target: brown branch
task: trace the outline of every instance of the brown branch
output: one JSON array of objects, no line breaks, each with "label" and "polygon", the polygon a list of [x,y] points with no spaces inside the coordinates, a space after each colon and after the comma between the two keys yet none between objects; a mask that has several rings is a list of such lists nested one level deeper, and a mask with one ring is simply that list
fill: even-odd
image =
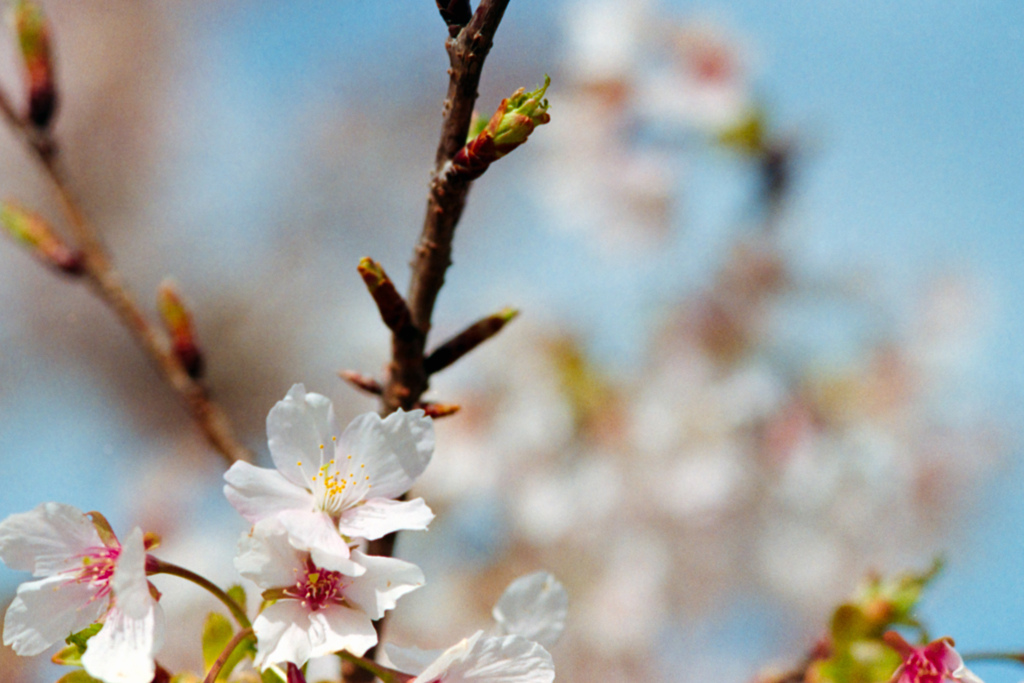
[{"label": "brown branch", "polygon": [[[414,337],[392,333],[392,354],[381,399],[381,413],[387,415],[400,408],[407,410],[416,408],[428,386],[429,377],[424,365],[424,352],[436,298],[444,282],[444,275],[451,262],[451,246],[455,229],[463,211],[471,180],[446,175],[446,166],[466,143],[483,65],[509,0],[481,0],[470,21],[458,31],[449,23],[450,35],[445,44],[450,60],[449,85],[443,111],[444,118],[431,181],[422,232],[411,263],[412,275],[406,301],[413,325],[418,332]],[[369,543],[368,554],[391,557],[397,535],[393,533]],[[361,669],[345,673],[345,680],[351,683],[368,683],[374,676]],[[382,619],[376,623],[379,640],[383,637],[386,620]],[[461,6],[460,0],[445,3],[444,9]],[[375,648],[366,653],[368,659],[374,659]]]},{"label": "brown branch", "polygon": [[377,306],[383,321],[396,337],[400,337],[409,341],[415,341],[420,335],[419,331],[412,325],[410,312],[407,305],[380,264],[365,256],[360,262],[357,268]]},{"label": "brown branch", "polygon": [[88,221],[71,192],[56,158],[56,147],[50,137],[32,128],[15,112],[6,93],[0,90],[0,112],[14,131],[32,152],[51,184],[83,257],[83,276],[99,299],[109,307],[148,355],[168,384],[176,391],[209,442],[229,464],[238,460],[252,460],[251,455],[236,438],[232,427],[222,409],[209,398],[206,388],[190,376],[175,354],[167,337],[155,326],[150,324],[122,282],[111,262],[97,232]]},{"label": "brown branch", "polygon": [[469,23],[455,36],[445,41],[451,65],[449,87],[444,106],[444,119],[431,182],[423,228],[412,262],[412,276],[406,301],[410,311],[412,323],[421,334],[416,338],[406,339],[393,334],[392,353],[382,403],[382,413],[387,414],[399,408],[412,409],[428,387],[428,375],[424,367],[424,350],[436,298],[444,282],[445,273],[451,262],[451,246],[456,226],[463,210],[471,181],[446,177],[444,167],[466,143],[482,68],[509,0],[482,0]]},{"label": "brown branch", "polygon": [[442,344],[425,358],[424,367],[426,374],[431,375],[451,365],[463,356],[496,334],[519,313],[514,308],[506,308],[496,314],[487,317],[480,320]]},{"label": "brown branch", "polygon": [[377,380],[372,377],[364,375],[358,372],[349,370],[343,370],[338,373],[340,377],[354,387],[364,392],[377,396],[381,396],[383,392],[383,387]]},{"label": "brown branch", "polygon": [[472,11],[470,5],[469,0],[436,0],[437,6],[442,18],[445,22],[449,29],[449,33],[453,37],[457,36],[460,31],[472,19]]},{"label": "brown branch", "polygon": [[253,636],[253,631],[251,627],[241,630],[235,634],[222,651],[209,670],[203,680],[203,683],[214,683],[220,674],[231,655],[245,639]]}]

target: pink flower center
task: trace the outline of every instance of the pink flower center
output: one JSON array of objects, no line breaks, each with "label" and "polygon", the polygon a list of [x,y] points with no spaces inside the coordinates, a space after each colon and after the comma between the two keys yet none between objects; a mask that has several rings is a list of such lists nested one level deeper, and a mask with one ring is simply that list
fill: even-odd
[{"label": "pink flower center", "polygon": [[910,675],[910,679],[916,683],[941,683],[945,680],[953,680],[950,672],[941,661],[934,661],[926,650],[916,650],[907,657],[905,663],[905,671]]},{"label": "pink flower center", "polygon": [[312,560],[307,558],[304,571],[297,582],[284,590],[284,597],[299,600],[305,608],[315,611],[331,604],[341,604],[344,599],[344,575],[339,572],[322,569],[313,564]]},{"label": "pink flower center", "polygon": [[81,556],[81,568],[70,571],[71,577],[67,583],[88,583],[97,589],[90,601],[102,598],[108,595],[111,590],[110,583],[116,568],[118,558],[121,552],[121,546],[111,547],[102,546],[87,549]]}]

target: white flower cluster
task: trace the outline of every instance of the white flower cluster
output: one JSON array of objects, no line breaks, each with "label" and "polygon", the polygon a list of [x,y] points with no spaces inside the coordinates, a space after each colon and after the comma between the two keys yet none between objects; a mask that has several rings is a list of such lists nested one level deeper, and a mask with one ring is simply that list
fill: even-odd
[{"label": "white flower cluster", "polygon": [[[359,658],[378,643],[375,622],[405,594],[423,585],[424,573],[411,562],[365,553],[367,542],[399,530],[426,529],[434,515],[422,499],[401,500],[429,463],[434,449],[433,425],[423,411],[397,412],[384,419],[373,413],[362,415],[341,432],[329,400],[296,384],[271,411],[267,420],[269,447],[276,469],[265,469],[238,461],[225,473],[225,497],[253,526],[240,540],[235,565],[239,575],[258,584],[265,604],[251,626],[257,642],[253,664],[262,670],[277,666],[302,666],[312,658],[345,651]],[[0,523],[0,557],[10,568],[31,571],[41,579],[22,584],[5,617],[3,640],[20,655],[37,655],[67,636],[84,631],[88,641],[80,663],[91,677],[109,683],[150,683],[158,671],[154,656],[162,642],[164,616],[156,589],[147,581],[147,573],[158,573],[164,564],[146,554],[151,544],[137,527],[120,543],[102,516],[57,503],[46,503],[27,513],[12,515]],[[495,609],[495,634],[476,633],[443,653],[391,649],[396,675],[415,676],[416,682],[549,683],[555,678],[552,660],[544,646],[554,643],[564,627],[568,597],[552,576],[539,572],[513,583]]]}]

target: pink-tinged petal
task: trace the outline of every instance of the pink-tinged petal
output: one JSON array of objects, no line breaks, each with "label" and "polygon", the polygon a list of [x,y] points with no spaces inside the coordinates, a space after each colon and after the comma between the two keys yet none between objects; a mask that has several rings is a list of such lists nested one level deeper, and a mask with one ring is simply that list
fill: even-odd
[{"label": "pink-tinged petal", "polygon": [[359,416],[349,425],[341,436],[338,459],[352,455],[355,462],[366,465],[366,471],[372,485],[372,495],[384,498],[396,498],[407,491],[428,465],[434,451],[434,434],[432,421],[420,410],[408,412],[398,410],[382,420],[376,413],[369,413]]},{"label": "pink-tinged petal", "polygon": [[349,509],[342,513],[338,523],[338,530],[347,536],[374,540],[398,530],[425,530],[435,516],[421,497],[410,501],[399,501],[382,498],[368,499],[364,504]]},{"label": "pink-tinged petal", "polygon": [[565,628],[568,611],[568,594],[560,582],[548,572],[536,572],[517,579],[510,584],[493,609],[493,616],[503,634],[516,635],[539,643],[548,649],[557,642]]},{"label": "pink-tinged petal", "polygon": [[81,659],[87,673],[107,683],[151,683],[155,673],[154,655],[162,644],[164,632],[164,614],[159,605],[151,600],[147,610],[138,618],[131,616],[116,605],[108,614],[101,630],[89,640],[87,650]]},{"label": "pink-tinged petal", "polygon": [[314,563],[322,568],[355,576],[360,575],[366,570],[349,559],[351,551],[345,540],[341,537],[335,524],[327,514],[321,511],[286,511],[277,516],[277,520],[288,533],[290,542],[296,549],[308,551]]},{"label": "pink-tinged petal", "polygon": [[238,544],[238,553],[234,561],[236,569],[242,577],[253,581],[262,589],[279,588],[291,585],[296,579],[296,572],[303,570],[304,553],[293,547],[284,528],[275,520],[269,519],[254,526],[249,532],[242,535]]},{"label": "pink-tinged petal", "polygon": [[12,647],[17,654],[25,656],[37,655],[55,643],[97,621],[106,609],[107,599],[92,600],[97,590],[87,583],[72,583],[64,576],[53,576],[41,580],[23,583],[18,588],[17,595],[7,610],[4,620],[3,643]]},{"label": "pink-tinged petal", "polygon": [[385,643],[383,647],[385,656],[381,659],[383,664],[404,674],[418,675],[443,654],[443,650],[425,650],[414,647],[405,648],[396,646],[390,643]]},{"label": "pink-tinged petal", "polygon": [[46,576],[79,566],[81,554],[90,547],[99,547],[103,545],[91,521],[77,508],[64,504],[49,502],[40,505],[28,512],[11,515],[0,523],[0,559],[11,569],[33,572],[34,576]]},{"label": "pink-tinged petal", "polygon": [[303,384],[295,384],[287,395],[272,408],[267,418],[268,445],[275,465],[287,479],[300,486],[305,486],[321,465],[323,454],[333,458],[333,437],[337,437],[339,433],[331,402],[325,396],[306,392]]},{"label": "pink-tinged petal", "polygon": [[963,666],[963,661],[954,648],[952,640],[948,638],[941,638],[926,645],[921,651],[924,657],[936,667],[939,671],[948,672],[952,672]]},{"label": "pink-tinged petal", "polygon": [[127,619],[142,620],[153,610],[154,602],[149,590],[145,566],[145,551],[142,531],[137,526],[124,540],[110,584],[113,591],[117,608]]},{"label": "pink-tinged petal", "polygon": [[310,657],[311,647],[308,629],[308,612],[298,601],[282,600],[266,607],[253,622],[253,629],[257,639],[257,653],[253,664],[261,670],[272,664],[291,662],[301,667]]},{"label": "pink-tinged petal", "polygon": [[311,510],[316,505],[312,493],[305,488],[294,483],[285,477],[277,470],[257,467],[245,462],[235,462],[224,475],[227,484],[224,488],[224,493],[230,504],[250,523],[255,523],[265,518],[274,516],[286,510]]},{"label": "pink-tinged petal", "polygon": [[373,620],[381,619],[386,611],[394,608],[399,597],[416,589],[425,583],[425,578],[421,569],[414,564],[394,558],[367,555],[357,550],[352,553],[352,559],[367,570],[365,574],[354,579],[344,590],[346,600],[363,610]]},{"label": "pink-tinged petal", "polygon": [[554,679],[554,665],[549,653],[539,644],[514,635],[497,638],[486,638],[479,632],[450,649],[414,679],[414,683],[432,683],[442,680],[446,683],[551,683]]},{"label": "pink-tinged petal", "polygon": [[954,671],[953,678],[961,683],[984,683],[980,678],[964,666],[962,666]]},{"label": "pink-tinged petal", "polygon": [[449,670],[464,663],[477,643],[483,636],[483,631],[477,631],[476,633],[444,651],[436,660],[429,665],[416,677],[412,683],[432,683],[446,679]]},{"label": "pink-tinged petal", "polygon": [[365,613],[339,605],[333,605],[309,614],[309,631],[311,643],[311,657],[321,656],[342,650],[361,656],[377,643],[377,634],[370,619]]}]

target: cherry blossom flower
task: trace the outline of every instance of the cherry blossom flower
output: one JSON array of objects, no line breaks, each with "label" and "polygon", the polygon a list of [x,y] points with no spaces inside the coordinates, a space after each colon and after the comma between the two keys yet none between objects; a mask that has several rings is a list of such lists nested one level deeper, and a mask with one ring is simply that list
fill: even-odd
[{"label": "cherry blossom flower", "polygon": [[19,655],[38,655],[56,642],[101,620],[103,628],[89,640],[82,662],[88,674],[107,683],[149,683],[155,674],[154,654],[162,643],[164,623],[162,609],[154,598],[145,574],[145,549],[142,531],[136,527],[121,544],[97,514],[95,523],[73,506],[50,502],[25,513],[13,514],[0,523],[0,559],[12,569],[30,571],[40,580],[22,583],[5,616],[3,640]]},{"label": "cherry blossom flower", "polygon": [[541,571],[520,577],[511,583],[502,595],[492,612],[498,631],[504,635],[517,635],[550,648],[556,643],[565,629],[568,607],[568,595],[561,583],[550,573]]},{"label": "cherry blossom flower", "polygon": [[398,662],[392,661],[399,670],[409,674],[417,674],[410,683],[520,683],[551,683],[555,676],[553,662],[549,653],[539,644],[516,635],[497,637],[486,637],[483,631],[478,631],[473,635],[461,641],[444,652],[425,667],[421,665],[414,659],[403,659]]},{"label": "cherry blossom flower", "polygon": [[[466,680],[522,682],[543,680],[544,662],[550,663],[550,657],[544,648],[554,646],[564,631],[568,608],[568,596],[562,584],[550,573],[541,571],[520,577],[510,584],[493,609],[495,636],[488,636],[481,631],[446,651],[396,647],[389,643],[384,646],[387,662],[400,672],[416,675],[424,682],[438,679],[427,677],[433,670],[448,683],[464,679],[452,677],[465,674]],[[494,670],[488,669],[487,678],[482,673],[468,674],[488,664],[497,665]],[[528,657],[528,668],[522,669],[524,663],[505,662],[520,656]]]},{"label": "cherry blossom flower", "polygon": [[421,570],[415,565],[395,558],[368,556],[355,549],[351,556],[361,570],[358,576],[326,569],[316,563],[310,552],[295,548],[283,526],[271,519],[257,524],[250,533],[242,537],[235,563],[238,572],[264,589],[263,598],[275,601],[265,608],[252,624],[257,640],[257,654],[253,663],[261,668],[274,664],[288,662],[301,666],[311,658],[346,650],[360,657],[378,641],[372,622],[394,607],[398,598],[422,585],[425,579]]},{"label": "cherry blossom flower", "polygon": [[331,403],[326,397],[309,392],[299,383],[270,412],[267,419],[269,448],[277,469],[260,468],[238,461],[225,473],[225,496],[241,515],[254,524],[266,518],[276,518],[287,531],[294,547],[310,549],[314,563],[323,568],[353,574],[361,569],[350,560],[350,538],[376,539],[400,529],[425,529],[434,516],[421,498],[408,501],[393,500],[407,491],[429,463],[434,447],[433,423],[420,410],[408,412],[400,410],[383,419],[371,412],[356,418],[342,434],[338,428]]},{"label": "cherry blossom flower", "polygon": [[947,637],[936,640],[921,647],[914,647],[895,631],[889,631],[884,634],[885,642],[903,658],[903,663],[894,673],[889,683],[943,683],[950,681],[957,683],[984,683],[977,676],[967,669],[961,657],[954,648],[953,640]]}]

